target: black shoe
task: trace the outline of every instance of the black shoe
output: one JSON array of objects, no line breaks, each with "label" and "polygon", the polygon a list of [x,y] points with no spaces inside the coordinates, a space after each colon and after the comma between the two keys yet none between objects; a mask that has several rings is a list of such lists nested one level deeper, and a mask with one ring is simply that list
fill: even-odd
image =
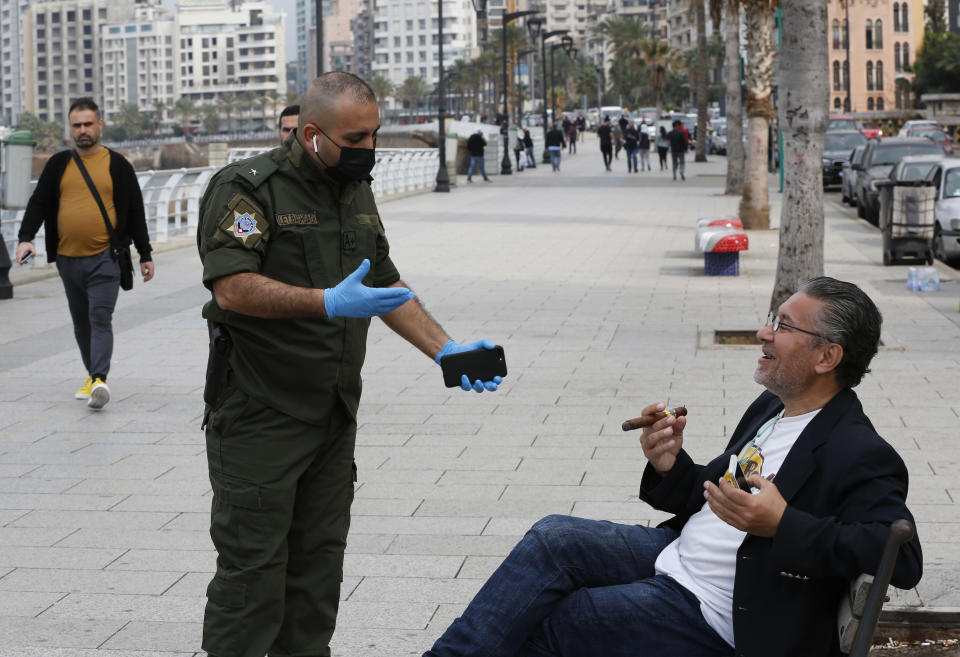
[{"label": "black shoe", "polygon": [[681,180],[685,180],[685,177],[683,172],[680,173],[681,179]]}]

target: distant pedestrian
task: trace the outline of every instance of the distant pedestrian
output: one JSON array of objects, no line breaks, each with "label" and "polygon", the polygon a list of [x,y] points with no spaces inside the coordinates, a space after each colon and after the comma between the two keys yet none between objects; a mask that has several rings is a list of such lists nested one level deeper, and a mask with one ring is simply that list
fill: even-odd
[{"label": "distant pedestrian", "polygon": [[597,133],[599,139],[601,152],[603,156],[603,160],[606,171],[611,171],[611,165],[613,157],[613,129],[609,116],[605,116],[602,125],[598,128]]},{"label": "distant pedestrian", "polygon": [[516,162],[516,167],[518,172],[523,170],[525,168],[526,160],[525,149],[521,138],[518,138],[514,146],[514,151]]},{"label": "distant pedestrian", "polygon": [[467,182],[472,184],[472,176],[475,168],[479,167],[479,170],[485,182],[492,182],[485,172],[484,150],[487,143],[483,136],[482,129],[477,129],[467,142],[467,149],[470,156],[470,162],[467,175]]},{"label": "distant pedestrian", "polygon": [[530,168],[536,168],[536,158],[534,152],[534,143],[529,129],[524,128],[523,133],[523,144],[525,148],[527,162],[526,166]]},{"label": "distant pedestrian", "polygon": [[649,129],[645,121],[646,120],[642,120],[639,130],[639,143],[638,148],[640,156],[640,170],[651,171],[650,158],[650,138]]},{"label": "distant pedestrian", "polygon": [[655,143],[658,153],[660,168],[661,172],[667,169],[667,157],[669,146],[668,134],[664,126],[660,126]]},{"label": "distant pedestrian", "polygon": [[637,164],[638,151],[640,135],[635,125],[634,121],[630,120],[625,130],[623,131],[624,145],[626,152],[628,167],[628,172],[637,172],[638,169]]},{"label": "distant pedestrian", "polygon": [[581,142],[583,140],[586,129],[586,121],[581,111],[576,119],[577,130],[579,134]]},{"label": "distant pedestrian", "polygon": [[622,130],[620,129],[619,125],[614,125],[612,128],[612,134],[614,141],[614,157],[619,160],[619,152],[622,150],[623,146]]},{"label": "distant pedestrian", "polygon": [[564,135],[559,123],[554,122],[552,129],[547,133],[546,140],[546,144],[550,157],[553,172],[559,172],[561,159],[562,151],[566,144],[565,143]]},{"label": "distant pedestrian", "polygon": [[128,275],[132,286],[132,265],[129,255],[129,245],[132,240],[140,256],[140,269],[144,282],[152,280],[154,269],[140,186],[132,165],[120,154],[99,143],[104,124],[99,107],[91,97],[76,99],[68,110],[69,130],[77,148],[57,152],[46,163],[27,206],[19,233],[15,257],[21,265],[35,250],[32,242],[41,225],[45,226],[47,262],[55,262],[64,287],[78,347],[88,376],[73,397],[86,401],[89,408],[99,410],[110,400],[110,389],[106,383],[112,356],[114,340],[112,321],[122,279]]},{"label": "distant pedestrian", "polygon": [[668,135],[672,162],[673,178],[675,181],[679,170],[681,180],[685,180],[685,156],[689,143],[686,132],[682,128],[682,123],[678,120],[673,121],[673,129]]},{"label": "distant pedestrian", "polygon": [[617,123],[618,127],[620,128],[621,132],[625,131],[629,123],[626,113],[622,113],[620,118]]},{"label": "distant pedestrian", "polygon": [[278,132],[281,145],[297,127],[299,118],[300,108],[299,103],[285,107],[280,114],[278,121]]},{"label": "distant pedestrian", "polygon": [[577,139],[578,125],[576,120],[570,122],[569,129],[567,133],[568,139],[568,153],[576,153],[576,143]]}]

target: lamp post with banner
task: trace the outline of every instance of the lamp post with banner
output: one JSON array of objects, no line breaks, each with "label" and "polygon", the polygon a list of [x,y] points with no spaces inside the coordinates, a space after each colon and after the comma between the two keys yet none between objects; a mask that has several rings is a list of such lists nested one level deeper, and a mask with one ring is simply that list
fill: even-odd
[{"label": "lamp post with banner", "polygon": [[446,159],[446,133],[445,129],[446,109],[446,93],[444,77],[443,44],[444,39],[443,32],[443,0],[437,0],[438,10],[438,56],[439,60],[438,77],[438,144],[439,164],[434,192],[450,192],[450,187]]},{"label": "lamp post with banner", "polygon": [[546,41],[553,37],[569,34],[569,30],[564,29],[560,30],[554,30],[546,32],[542,31],[545,20],[535,17],[527,20],[527,26],[531,37],[535,40],[539,37],[541,45],[542,90],[543,114],[543,123],[544,145],[542,156],[543,163],[549,163],[549,155],[546,145],[546,137],[548,130],[547,97],[546,52]]},{"label": "lamp post with banner", "polygon": [[507,64],[507,46],[506,33],[509,23],[521,17],[537,15],[536,11],[529,10],[507,13],[503,13],[501,24],[502,46],[502,82],[503,104],[503,118],[500,129],[503,139],[503,156],[501,162],[501,175],[512,175],[512,169],[509,151],[509,132],[508,87]]}]

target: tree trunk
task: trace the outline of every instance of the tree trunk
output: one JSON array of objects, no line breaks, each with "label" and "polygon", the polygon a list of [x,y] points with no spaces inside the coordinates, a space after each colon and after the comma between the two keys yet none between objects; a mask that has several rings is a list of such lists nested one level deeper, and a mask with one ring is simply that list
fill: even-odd
[{"label": "tree trunk", "polygon": [[707,142],[706,133],[708,98],[708,60],[705,11],[704,0],[695,0],[695,7],[697,30],[697,117],[695,162],[707,162],[706,151]]},{"label": "tree trunk", "polygon": [[727,0],[725,16],[725,65],[726,87],[727,129],[727,145],[726,149],[727,169],[725,195],[739,195],[743,194],[744,176],[744,157],[741,90],[739,41],[740,33],[740,11],[739,0]]},{"label": "tree trunk", "polygon": [[795,292],[803,281],[823,274],[824,212],[821,162],[829,110],[828,64],[827,40],[822,37],[827,33],[827,0],[792,0],[783,4],[782,56],[779,61],[778,89],[782,90],[779,114],[784,146],[784,195],[781,216],[777,272],[771,302],[771,309],[775,309]]},{"label": "tree trunk", "polygon": [[739,209],[740,217],[746,229],[769,229],[768,173],[769,122],[773,115],[771,97],[773,76],[776,53],[773,41],[773,14],[770,0],[744,0],[747,32],[747,60],[745,80],[746,90],[746,110],[748,121],[748,137],[745,161],[745,182]]}]

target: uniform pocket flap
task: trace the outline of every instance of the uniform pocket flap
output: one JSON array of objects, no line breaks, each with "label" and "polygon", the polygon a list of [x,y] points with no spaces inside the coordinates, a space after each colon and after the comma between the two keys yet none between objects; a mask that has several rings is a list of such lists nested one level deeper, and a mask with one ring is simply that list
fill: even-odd
[{"label": "uniform pocket flap", "polygon": [[215,576],[208,586],[206,593],[208,600],[223,607],[230,608],[241,608],[245,607],[246,586],[245,584],[229,581],[219,576]]},{"label": "uniform pocket flap", "polygon": [[221,504],[250,509],[261,509],[263,505],[260,487],[255,483],[228,476],[221,473],[211,473],[211,482],[215,500]]}]

